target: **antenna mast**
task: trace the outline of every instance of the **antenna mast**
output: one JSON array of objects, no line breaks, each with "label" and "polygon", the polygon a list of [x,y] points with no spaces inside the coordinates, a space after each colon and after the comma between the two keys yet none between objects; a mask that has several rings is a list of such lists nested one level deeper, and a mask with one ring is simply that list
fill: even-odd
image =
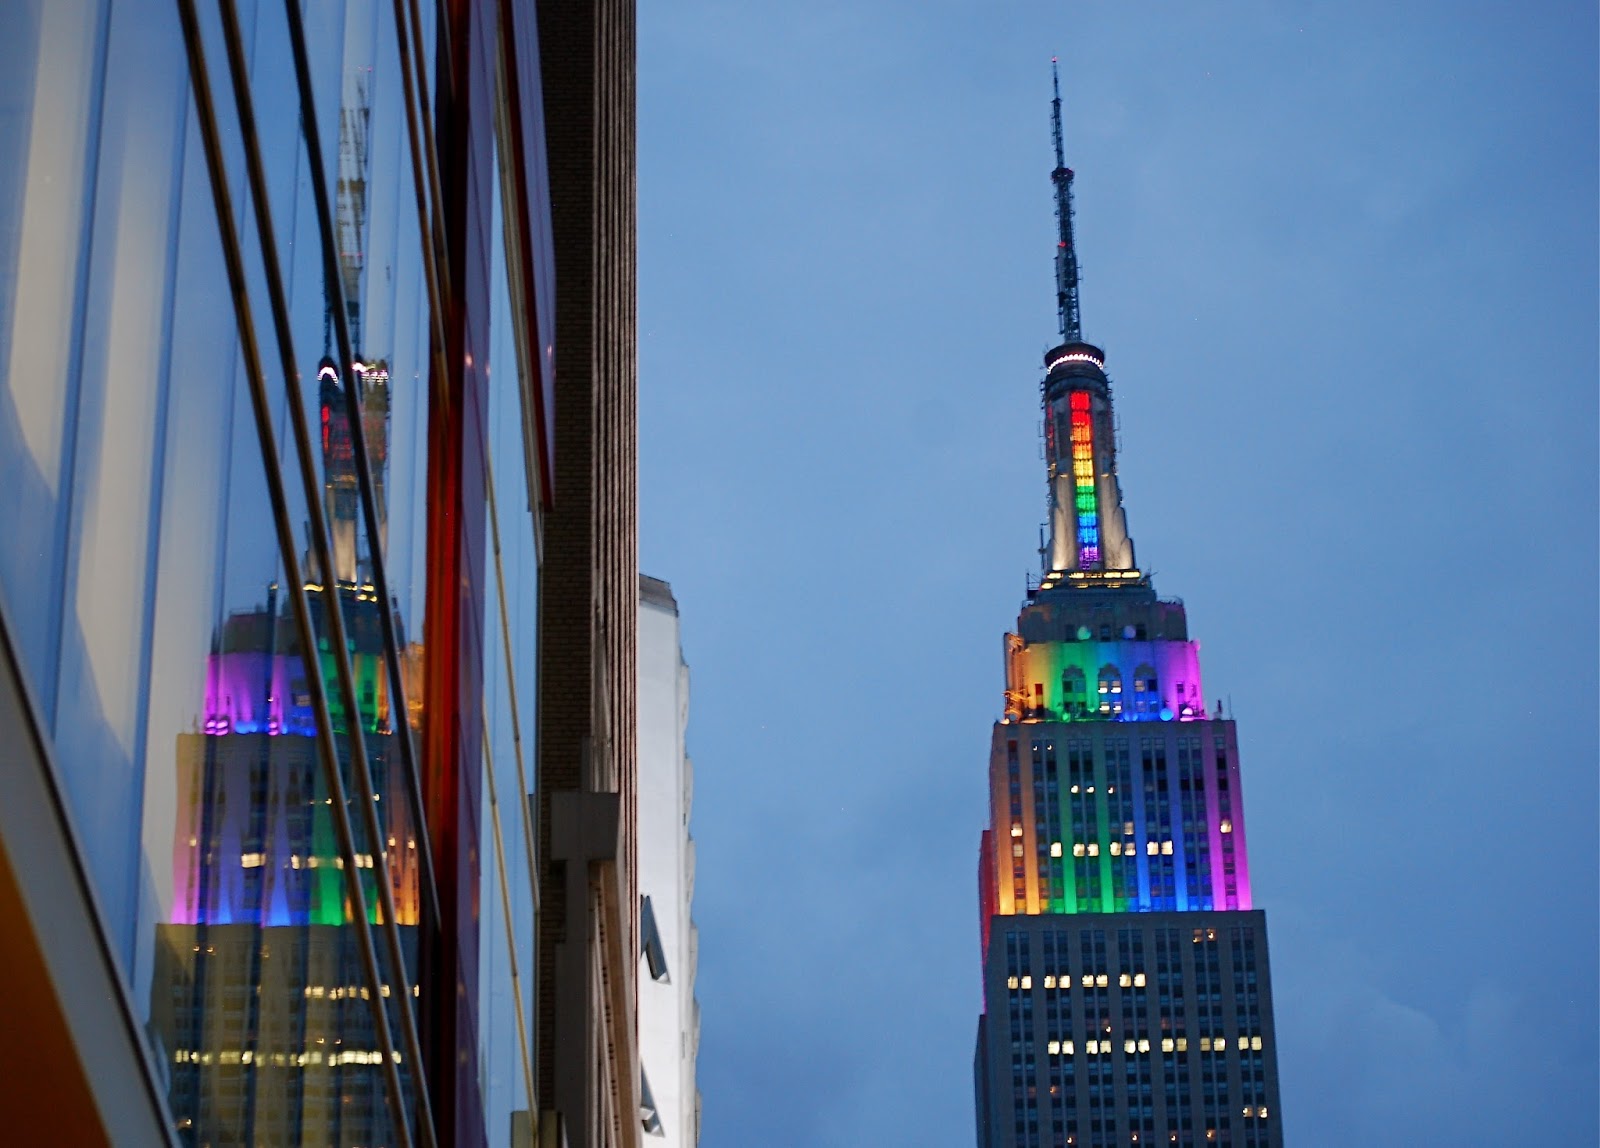
[{"label": "antenna mast", "polygon": [[1081,325],[1079,307],[1079,271],[1073,239],[1071,185],[1075,173],[1065,165],[1064,156],[1058,62],[1052,57],[1052,73],[1054,96],[1052,106],[1052,125],[1056,164],[1051,176],[1056,192],[1056,211],[1058,222],[1058,245],[1056,255],[1056,271],[1058,306],[1060,330],[1064,344],[1081,341]]}]

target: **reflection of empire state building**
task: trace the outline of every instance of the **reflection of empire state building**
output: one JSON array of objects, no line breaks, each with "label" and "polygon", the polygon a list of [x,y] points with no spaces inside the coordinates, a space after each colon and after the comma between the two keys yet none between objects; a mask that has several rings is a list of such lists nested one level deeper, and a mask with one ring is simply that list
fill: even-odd
[{"label": "reflection of empire state building", "polygon": [[[292,615],[273,586],[263,606],[229,615],[215,634],[208,661],[203,729],[177,738],[172,922],[158,926],[150,1024],[170,1066],[169,1102],[183,1142],[193,1145],[381,1145],[394,1141],[367,986],[360,959],[306,681],[306,659]],[[398,723],[418,716],[394,713],[385,669],[381,608],[359,556],[359,490],[347,407],[334,359],[324,358],[317,380],[326,509],[336,569],[312,573],[307,589],[315,631],[327,634],[326,613],[337,595],[350,641],[358,713],[345,712],[336,689],[327,695],[345,789],[353,794],[349,738],[364,736],[402,941],[414,967],[419,915],[418,852],[396,734]],[[384,365],[356,364],[362,422],[381,525],[384,520],[390,382]],[[363,126],[347,112],[341,135],[340,203],[341,247],[358,252],[364,201],[364,147],[352,148],[352,130]],[[374,847],[352,816],[367,904],[376,922]],[[342,256],[350,319],[359,316],[359,257]],[[407,678],[418,676],[418,650],[406,648],[401,630]],[[337,679],[332,656],[319,649],[324,681]],[[380,995],[415,991],[411,985],[384,984]]]},{"label": "reflection of empire state building", "polygon": [[[353,365],[361,397],[360,414],[377,510],[379,536],[371,545],[382,550],[386,528],[386,489],[390,379],[386,361],[361,362],[363,324],[361,303],[367,206],[367,131],[370,111],[364,75],[358,73],[351,79],[350,99],[341,110],[339,174],[336,190],[340,277],[346,320],[357,360]],[[335,571],[323,573],[329,583],[353,584],[361,580],[357,533],[359,491],[352,432],[336,360],[330,355],[332,307],[330,300],[324,320],[324,356],[318,369],[318,394],[328,522]]]},{"label": "reflection of empire state building", "polygon": [[979,863],[985,1011],[979,1022],[975,1069],[979,1148],[1211,1145],[1275,1148],[1282,1144],[1265,919],[1252,905],[1235,723],[1204,703],[1197,644],[1189,638],[1184,603],[1160,598],[1134,558],[1117,476],[1115,423],[1104,352],[1081,338],[1071,199],[1072,172],[1064,164],[1058,91],[1054,105],[1058,223],[1057,286],[1062,342],[1045,355],[1042,389],[1051,518],[1042,574],[1006,641],[1005,716],[994,726],[990,758],[990,827],[983,832]]}]

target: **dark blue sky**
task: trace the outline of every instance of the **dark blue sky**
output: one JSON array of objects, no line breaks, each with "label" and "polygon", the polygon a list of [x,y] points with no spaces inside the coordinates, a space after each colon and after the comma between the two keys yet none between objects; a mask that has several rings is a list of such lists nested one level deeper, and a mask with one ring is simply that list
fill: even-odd
[{"label": "dark blue sky", "polygon": [[979,995],[975,865],[990,726],[1001,708],[1001,634],[1013,625],[1044,509],[1036,395],[1041,351],[1054,340],[1048,60],[1060,54],[1082,259],[1084,334],[1106,348],[1122,427],[1121,475],[1137,554],[1163,594],[1186,599],[1212,697],[1232,697],[1239,724],[1255,896],[1270,925],[1286,1131],[1296,1147],[1597,1143],[1596,1086],[1597,83],[1595,6],[1579,3],[1117,4],[677,0],[640,6],[641,565],[676,588],[691,679],[706,1148],[972,1144],[971,1055]]}]

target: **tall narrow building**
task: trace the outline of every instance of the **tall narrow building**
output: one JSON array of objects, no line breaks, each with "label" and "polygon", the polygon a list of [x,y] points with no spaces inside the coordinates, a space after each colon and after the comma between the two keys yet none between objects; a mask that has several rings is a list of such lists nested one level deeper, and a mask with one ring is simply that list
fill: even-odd
[{"label": "tall narrow building", "polygon": [[979,1148],[1038,1148],[1145,1145],[1231,1145],[1272,1148],[1282,1144],[1265,919],[1252,903],[1235,723],[1205,701],[1196,642],[1189,637],[1182,601],[1161,599],[1136,559],[1119,488],[1111,388],[1102,349],[1082,339],[1071,192],[1074,173],[1064,163],[1058,78],[1053,111],[1058,242],[1056,264],[1061,343],[1045,355],[1043,393],[1050,536],[1041,550],[1042,572],[1005,643],[1004,713],[994,728],[990,761],[991,824],[982,837],[979,866],[984,996],[975,1061]]},{"label": "tall narrow building", "polygon": [[638,1001],[641,1109],[645,1131],[660,1140],[659,1148],[693,1148],[699,1141],[701,1103],[696,1070],[700,1033],[700,1008],[695,992],[699,932],[692,913],[696,845],[689,828],[693,796],[693,767],[685,748],[691,677],[681,649],[679,607],[668,582],[641,575],[637,639],[639,816],[637,825],[643,966]]}]

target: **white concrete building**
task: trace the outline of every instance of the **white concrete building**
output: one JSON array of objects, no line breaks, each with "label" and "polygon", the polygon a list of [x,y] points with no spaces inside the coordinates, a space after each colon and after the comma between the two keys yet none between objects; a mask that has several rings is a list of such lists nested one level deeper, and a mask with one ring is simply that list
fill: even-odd
[{"label": "white concrete building", "polygon": [[668,583],[641,575],[638,646],[638,884],[641,900],[641,969],[638,1005],[643,1114],[648,1132],[673,1148],[693,1148],[699,1139],[700,1099],[695,1078],[699,1035],[699,1007],[694,992],[699,937],[691,915],[696,851],[689,830],[693,785],[692,766],[684,748],[689,694],[689,670],[682,657],[677,604]]}]

